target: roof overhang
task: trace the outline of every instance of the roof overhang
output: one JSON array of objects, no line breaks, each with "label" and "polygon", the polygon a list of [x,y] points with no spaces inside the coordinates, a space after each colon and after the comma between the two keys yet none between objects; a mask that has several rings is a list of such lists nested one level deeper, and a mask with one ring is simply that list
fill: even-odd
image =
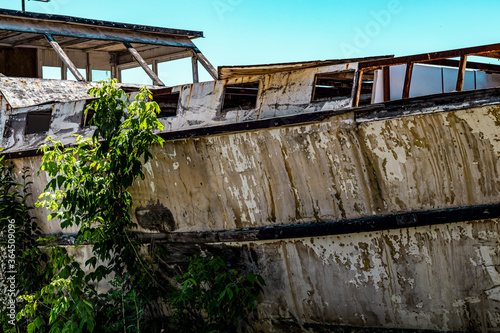
[{"label": "roof overhang", "polygon": [[[20,47],[31,47],[44,46],[42,37],[37,41],[37,35],[51,34],[52,36],[67,37],[72,38],[72,43],[67,45],[74,49],[89,49],[88,40],[94,40],[103,41],[108,43],[94,43],[94,46],[102,49],[106,45],[111,48],[110,42],[117,44],[125,42],[195,49],[197,48],[190,40],[194,38],[203,37],[203,33],[199,31],[191,31],[165,28],[86,19],[66,16],[41,14],[0,9],[0,43]],[[65,39],[58,42],[62,43],[69,41]]]}]

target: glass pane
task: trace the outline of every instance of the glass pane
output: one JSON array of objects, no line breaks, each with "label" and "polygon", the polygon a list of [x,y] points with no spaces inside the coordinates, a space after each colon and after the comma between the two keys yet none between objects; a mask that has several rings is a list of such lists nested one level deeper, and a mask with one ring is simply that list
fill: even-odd
[{"label": "glass pane", "polygon": [[60,67],[44,66],[42,68],[42,78],[45,79],[61,79],[61,69]]},{"label": "glass pane", "polygon": [[[67,69],[67,80],[77,81],[77,80],[73,75],[69,69]],[[85,80],[86,80],[86,69],[82,69],[78,68],[77,70],[78,70]]]},{"label": "glass pane", "polygon": [[[151,79],[141,67],[135,67],[127,69],[121,70],[121,82],[124,83],[130,83],[142,85],[152,85],[152,81]],[[152,68],[151,64],[149,67]]]},{"label": "glass pane", "polygon": [[92,73],[92,81],[96,81],[95,82],[103,80],[107,80],[111,78],[111,71],[101,70],[92,70],[91,75]]}]

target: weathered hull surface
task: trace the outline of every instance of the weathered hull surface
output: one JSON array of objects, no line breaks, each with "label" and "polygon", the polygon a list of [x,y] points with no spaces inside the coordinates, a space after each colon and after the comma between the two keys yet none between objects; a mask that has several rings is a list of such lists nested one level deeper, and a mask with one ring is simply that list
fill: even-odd
[{"label": "weathered hull surface", "polygon": [[[167,141],[163,147],[153,147],[155,159],[146,166],[146,179],[133,186],[135,214],[143,232],[178,234],[176,259],[185,248],[193,252],[193,244],[182,245],[185,232],[226,230],[283,225],[299,225],[431,210],[500,203],[500,105],[491,105],[447,112],[434,112],[377,120],[360,121],[350,112],[334,115],[322,121],[249,131]],[[481,220],[350,234],[277,240],[210,244],[200,247],[220,251],[238,251],[240,260],[263,275],[267,284],[263,302],[259,307],[259,322],[254,326],[277,331],[293,322],[297,331],[316,325],[327,327],[339,325],[489,332],[500,329],[500,266],[499,219]],[[20,167],[28,165],[37,170],[40,163],[40,156],[13,160]],[[43,174],[35,178],[34,197],[40,193],[47,180]],[[56,223],[42,226],[47,233],[60,232]],[[48,213],[37,209],[38,217],[43,221]]]}]

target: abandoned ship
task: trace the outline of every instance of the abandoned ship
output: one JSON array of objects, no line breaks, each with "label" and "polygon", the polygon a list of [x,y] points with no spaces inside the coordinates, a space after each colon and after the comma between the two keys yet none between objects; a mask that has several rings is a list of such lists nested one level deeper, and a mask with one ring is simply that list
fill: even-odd
[{"label": "abandoned ship", "polygon": [[[27,166],[36,171],[42,162],[38,149],[49,135],[69,145],[74,142],[73,134],[90,136],[93,130],[83,113],[89,98],[87,92],[104,70],[120,82],[123,69],[141,66],[154,83],[150,88],[161,108],[163,147],[153,147],[155,158],[146,165],[146,178],[133,186],[134,212],[143,240],[164,244],[173,262],[193,251],[220,251],[237,255],[238,259],[263,276],[267,284],[253,329],[274,332],[331,331],[345,327],[369,328],[373,331],[388,329],[491,332],[500,331],[500,66],[466,60],[473,56],[500,58],[500,44],[489,45],[400,57],[393,56],[214,68],[192,41],[204,35],[200,32],[108,22],[70,17],[0,10],[0,133],[2,153],[20,168]],[[183,85],[167,87],[158,76],[158,63],[184,58],[192,59],[192,74]],[[33,211],[46,235],[58,234],[62,247],[69,244],[76,230],[61,230],[57,221],[46,222],[48,211],[40,208]],[[34,199],[41,194],[48,179],[42,172],[33,182]],[[198,65],[203,66],[214,79],[208,82],[198,82]],[[83,259],[89,255],[85,245],[71,250]],[[137,91],[139,85],[119,84],[127,93]],[[60,79],[45,79],[48,69],[60,73]]]}]

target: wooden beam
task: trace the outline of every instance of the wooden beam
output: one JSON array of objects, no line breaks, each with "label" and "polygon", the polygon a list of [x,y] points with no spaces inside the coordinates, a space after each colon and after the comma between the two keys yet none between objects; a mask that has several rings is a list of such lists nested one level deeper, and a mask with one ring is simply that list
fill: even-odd
[{"label": "wooden beam", "polygon": [[[154,60],[161,62],[184,58],[191,57],[193,54],[191,50],[187,49],[176,49],[160,47],[155,47],[155,49],[150,49],[143,51],[137,48],[136,49],[141,55],[143,59],[149,63]],[[117,55],[117,64],[121,67],[127,66],[129,64],[135,64],[135,60],[127,50],[125,55],[121,52],[116,53]]]},{"label": "wooden beam", "polygon": [[[481,63],[467,61],[467,68],[471,69],[475,69],[485,71],[497,73],[500,73],[500,65]],[[422,63],[426,64],[442,66],[453,67],[459,68],[460,62],[456,60],[450,59],[441,59],[439,60],[433,60],[425,62]]]},{"label": "wooden beam", "polygon": [[463,86],[465,73],[467,61],[467,57],[468,56],[465,55],[461,56],[458,71],[456,87],[456,91],[461,91],[463,90]]},{"label": "wooden beam", "polygon": [[75,45],[87,42],[91,40],[92,39],[85,38],[87,39],[77,38],[76,39],[68,40],[64,42],[61,42],[58,44],[62,47],[72,46]]},{"label": "wooden beam", "polygon": [[459,49],[429,53],[419,54],[415,55],[391,58],[369,61],[360,62],[358,68],[366,70],[372,70],[386,66],[390,66],[419,62],[425,62],[433,60],[445,59],[449,58],[460,57],[464,55],[476,55],[493,57],[495,55],[500,51],[500,43],[495,44]]},{"label": "wooden beam", "polygon": [[12,44],[14,46],[18,46],[24,44],[33,42],[38,40],[46,38],[43,36],[45,35],[38,35],[33,37],[20,40]]},{"label": "wooden beam", "polygon": [[384,101],[390,101],[390,67],[384,67],[382,71],[383,71],[383,85],[384,97]]},{"label": "wooden beam", "polygon": [[87,47],[89,48],[80,49],[84,52],[97,51],[101,49],[108,48],[106,47],[114,46],[118,44],[120,44],[120,42],[111,42],[109,43],[103,44],[92,47]]},{"label": "wooden beam", "polygon": [[359,70],[355,72],[353,89],[352,92],[352,106],[354,107],[358,107],[359,105],[359,101],[361,93],[363,74],[363,70]]},{"label": "wooden beam", "polygon": [[46,33],[45,36],[51,46],[64,64],[71,72],[78,81],[85,81],[85,80],[76,67],[67,55],[60,46],[54,39],[51,34]]},{"label": "wooden beam", "polygon": [[409,98],[410,88],[411,84],[411,80],[413,68],[414,63],[410,62],[406,64],[406,70],[404,83],[403,87],[402,98],[404,99]]},{"label": "wooden beam", "polygon": [[199,82],[198,65],[198,61],[196,56],[194,56],[191,58],[192,62],[192,67],[193,79],[193,83],[197,83]]},{"label": "wooden beam", "polygon": [[217,80],[218,74],[217,76],[217,71],[204,55],[200,52],[194,52],[194,53],[198,60],[207,71],[212,77],[215,80]]},{"label": "wooden beam", "polygon": [[152,70],[148,65],[146,62],[140,55],[132,46],[129,42],[124,42],[125,47],[128,49],[131,54],[152,80],[155,85],[164,86],[166,86]]}]

